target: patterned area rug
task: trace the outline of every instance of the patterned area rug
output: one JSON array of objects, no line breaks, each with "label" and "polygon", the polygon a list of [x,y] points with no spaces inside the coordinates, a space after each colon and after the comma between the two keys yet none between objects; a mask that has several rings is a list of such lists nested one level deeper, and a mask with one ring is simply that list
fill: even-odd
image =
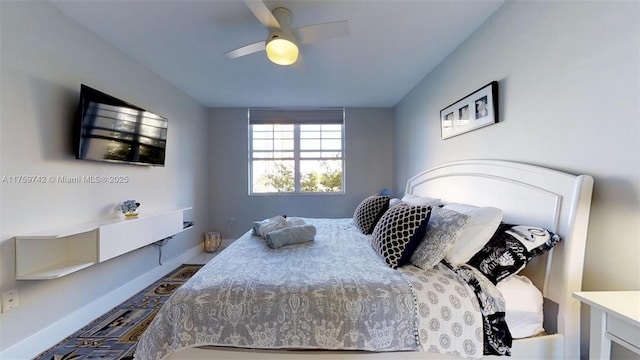
[{"label": "patterned area rug", "polygon": [[69,360],[102,359],[112,360],[121,359],[133,359],[137,341],[153,319],[161,306],[165,303],[172,293],[196,273],[203,265],[182,265],[164,277],[92,322],[56,345],[37,356],[34,360]]}]

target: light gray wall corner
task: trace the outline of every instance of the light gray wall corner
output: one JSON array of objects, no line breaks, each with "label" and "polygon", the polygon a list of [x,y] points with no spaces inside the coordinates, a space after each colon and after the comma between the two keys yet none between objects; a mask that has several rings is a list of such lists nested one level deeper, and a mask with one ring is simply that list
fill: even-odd
[{"label": "light gray wall corner", "polygon": [[[533,163],[574,173],[592,175],[595,180],[583,278],[583,290],[640,290],[640,264],[637,260],[640,248],[640,123],[640,2],[545,2],[525,1],[506,3],[409,93],[395,108],[394,160],[396,189],[401,189],[406,180],[421,170],[449,161],[467,159],[501,159]],[[445,140],[440,139],[439,110],[493,80],[499,80],[500,123]],[[588,323],[583,320],[584,331],[588,334]],[[614,346],[614,353],[623,352],[622,348]],[[627,353],[619,358],[634,358]]]},{"label": "light gray wall corner", "polygon": [[[200,244],[199,234],[207,227],[208,216],[206,195],[208,183],[206,140],[208,130],[207,109],[117,49],[80,26],[47,2],[3,2],[0,14],[0,77],[2,92],[0,102],[0,171],[2,176],[120,176],[128,179],[127,183],[41,183],[33,184],[1,183],[0,188],[0,287],[2,291],[18,289],[20,306],[14,310],[1,314],[0,352],[139,276],[159,267],[157,249],[152,245],[58,279],[42,281],[16,281],[14,236],[56,229],[116,217],[115,205],[126,199],[136,199],[142,203],[141,213],[193,206],[192,217],[196,222],[196,228],[175,236],[163,249],[164,260],[173,259]],[[169,118],[166,167],[147,167],[76,160],[73,151],[72,139],[73,123],[81,82]],[[59,333],[59,341],[69,334]]]}]

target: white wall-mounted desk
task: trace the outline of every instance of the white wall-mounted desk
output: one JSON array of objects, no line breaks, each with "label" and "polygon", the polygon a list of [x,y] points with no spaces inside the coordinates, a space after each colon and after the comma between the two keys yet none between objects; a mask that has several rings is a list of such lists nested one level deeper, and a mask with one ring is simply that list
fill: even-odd
[{"label": "white wall-mounted desk", "polygon": [[590,306],[590,334],[589,359],[610,359],[611,341],[612,341],[640,355],[640,291],[596,291],[592,292],[577,292],[573,294],[575,298]]},{"label": "white wall-mounted desk", "polygon": [[33,234],[15,237],[16,245],[16,280],[44,280],[58,278],[137,249],[181,232],[193,226],[192,222],[185,222],[184,212],[192,208],[180,209],[140,215],[134,219],[108,219],[103,221]]}]

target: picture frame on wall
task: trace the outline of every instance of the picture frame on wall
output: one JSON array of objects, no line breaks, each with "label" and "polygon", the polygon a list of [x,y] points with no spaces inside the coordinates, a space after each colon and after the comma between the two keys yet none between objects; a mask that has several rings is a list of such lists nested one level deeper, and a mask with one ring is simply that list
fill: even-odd
[{"label": "picture frame on wall", "polygon": [[493,124],[498,123],[498,81],[492,81],[492,82],[450,105],[440,111],[441,135],[442,140],[452,137]]}]

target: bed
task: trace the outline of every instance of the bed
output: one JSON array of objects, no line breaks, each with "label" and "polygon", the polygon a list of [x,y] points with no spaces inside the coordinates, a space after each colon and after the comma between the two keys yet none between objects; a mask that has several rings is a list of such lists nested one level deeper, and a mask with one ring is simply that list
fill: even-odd
[{"label": "bed", "polygon": [[[483,357],[492,324],[486,320],[495,314],[498,324],[504,314],[502,294],[493,287],[477,272],[482,266],[453,265],[444,260],[420,269],[410,262],[395,269],[390,264],[397,260],[373,245],[392,208],[398,212],[421,207],[400,206],[387,208],[372,233],[354,237],[354,219],[302,219],[318,231],[313,241],[272,249],[251,230],[210,262],[172,296],[153,321],[138,343],[136,359],[269,359],[273,358],[356,359],[381,358],[385,359],[476,358]],[[589,175],[574,175],[534,165],[494,160],[472,160],[447,163],[422,172],[408,180],[404,197],[436,200],[444,209],[462,204],[472,207],[501,209],[501,224],[525,224],[538,226],[562,238],[532,260],[516,276],[525,276],[533,282],[544,298],[544,333],[512,341],[496,335],[495,352],[506,351],[514,358],[541,358],[574,359],[580,356],[580,306],[571,294],[581,289],[583,263],[593,181]],[[446,213],[430,203],[430,222]],[[429,305],[439,301],[453,304],[439,311],[429,310]],[[465,276],[484,280],[471,282]]]}]

